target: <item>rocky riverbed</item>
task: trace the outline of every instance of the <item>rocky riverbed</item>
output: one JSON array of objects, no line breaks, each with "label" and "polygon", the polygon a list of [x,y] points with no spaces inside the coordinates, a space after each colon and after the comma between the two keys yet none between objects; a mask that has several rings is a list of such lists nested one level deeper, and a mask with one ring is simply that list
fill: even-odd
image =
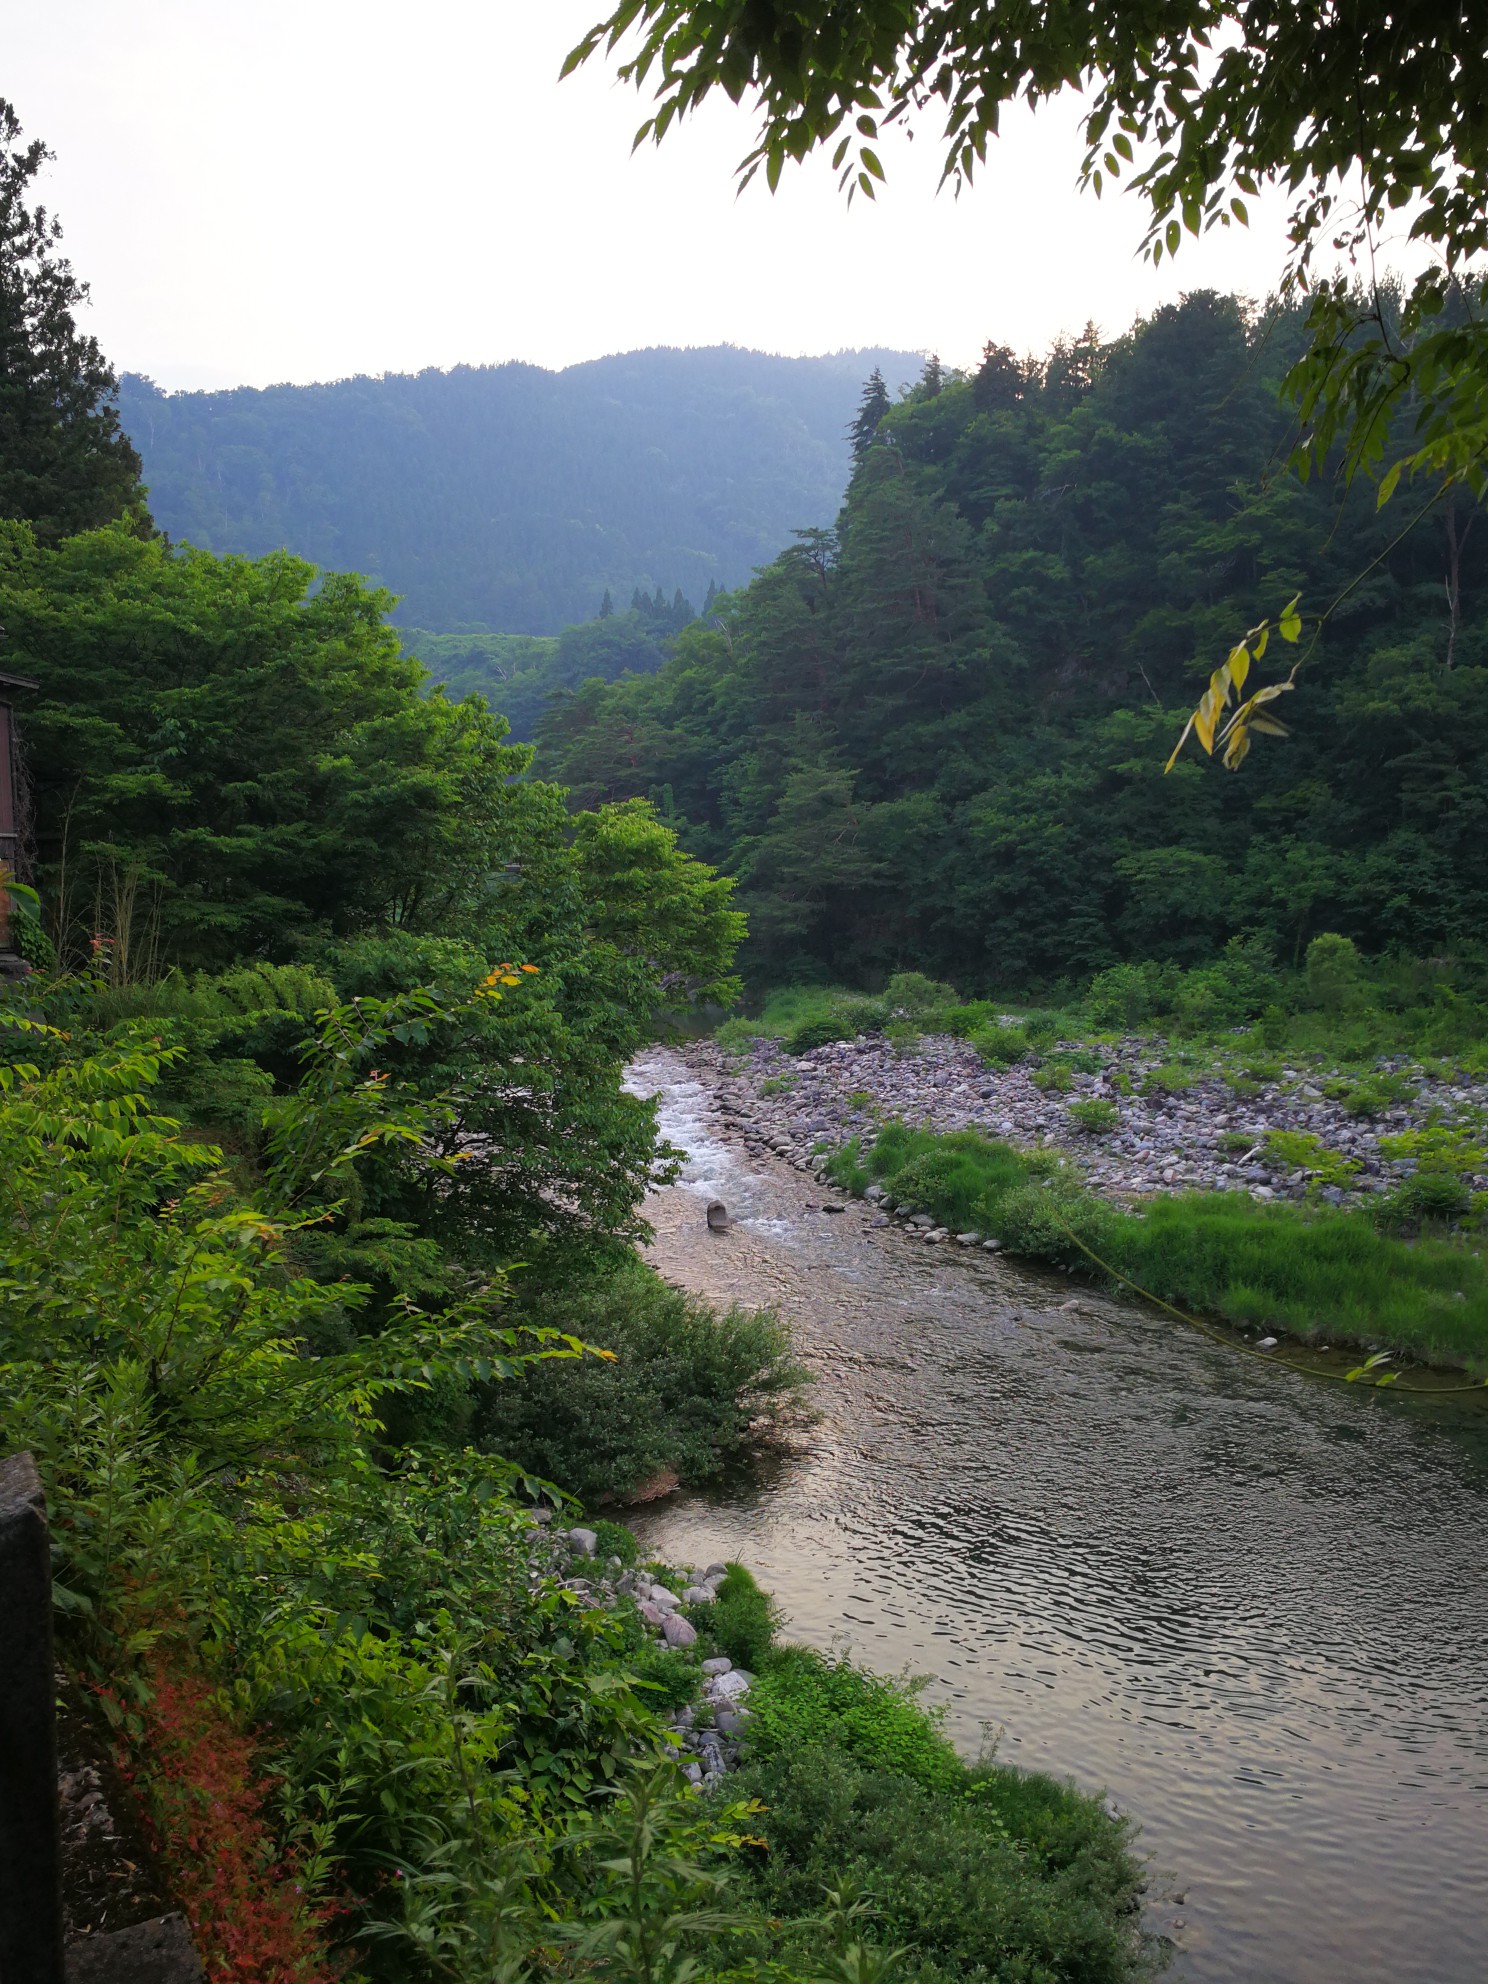
[{"label": "rocky riverbed", "polygon": [[[971,1129],[1016,1145],[1054,1147],[1080,1168],[1090,1189],[1125,1202],[1176,1189],[1243,1190],[1260,1200],[1316,1194],[1335,1206],[1386,1191],[1415,1166],[1385,1155],[1380,1139],[1433,1122],[1474,1123],[1488,1110],[1488,1087],[1414,1070],[1409,1100],[1363,1119],[1323,1092],[1326,1077],[1283,1064],[1275,1080],[1234,1085],[1221,1070],[1201,1076],[1176,1092],[1164,1085],[1169,1045],[1162,1040],[1128,1039],[1102,1049],[1100,1072],[1075,1072],[1063,1093],[1039,1086],[1034,1064],[992,1067],[964,1040],[927,1035],[908,1053],[878,1035],[824,1045],[792,1058],[772,1039],[755,1040],[745,1055],[726,1054],[707,1042],[688,1051],[714,1088],[719,1111],[747,1147],[810,1168],[816,1153],[872,1131],[887,1116],[940,1133]],[[1359,1166],[1347,1183],[1324,1183],[1271,1155],[1266,1142],[1273,1131],[1303,1131]],[[1107,1101],[1117,1116],[1112,1129],[1093,1135],[1070,1115],[1071,1102]],[[1486,1175],[1467,1180],[1475,1189],[1488,1188]]]},{"label": "rocky riverbed", "polygon": [[569,1529],[549,1528],[544,1510],[534,1520],[545,1533],[534,1540],[531,1575],[536,1579],[554,1578],[586,1605],[609,1610],[630,1607],[655,1643],[698,1662],[698,1689],[695,1701],[675,1711],[669,1719],[678,1739],[676,1760],[691,1783],[713,1787],[735,1763],[749,1714],[746,1699],[754,1677],[723,1654],[705,1658],[696,1625],[685,1615],[692,1607],[712,1605],[727,1572],[727,1565],[715,1561],[702,1570],[651,1563],[626,1569],[617,1555],[600,1558],[597,1531],[581,1525]]}]

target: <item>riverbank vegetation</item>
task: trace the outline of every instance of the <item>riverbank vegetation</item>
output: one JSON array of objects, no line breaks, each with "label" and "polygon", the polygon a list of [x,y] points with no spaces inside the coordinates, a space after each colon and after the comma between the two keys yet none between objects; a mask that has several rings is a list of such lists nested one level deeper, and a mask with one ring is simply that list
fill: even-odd
[{"label": "riverbank vegetation", "polygon": [[927,1213],[941,1226],[993,1238],[1015,1255],[1142,1292],[1251,1331],[1282,1331],[1307,1343],[1382,1348],[1425,1363],[1488,1368],[1488,1272],[1477,1246],[1449,1233],[1450,1217],[1423,1220],[1429,1230],[1407,1243],[1363,1211],[1253,1202],[1244,1192],[1168,1194],[1126,1209],[1083,1189],[1069,1164],[1052,1152],[1023,1151],[971,1131],[939,1135],[888,1122],[866,1150],[855,1140],[831,1158],[827,1170],[836,1182],[858,1193],[877,1184],[889,1207]]},{"label": "riverbank vegetation", "polygon": [[[821,985],[769,996],[757,1019],[730,1018],[715,1035],[724,1052],[742,1057],[758,1039],[784,1050],[786,1072],[765,1075],[760,1089],[785,1105],[815,1065],[815,1050],[871,1037],[893,1054],[854,1061],[839,1080],[885,1084],[832,1097],[851,1129],[827,1163],[835,1182],[927,1216],[952,1232],[973,1231],[1024,1257],[1139,1289],[1189,1311],[1319,1344],[1364,1346],[1435,1364],[1488,1367],[1488,1281],[1481,1256],[1488,1220],[1488,1095],[1484,1089],[1485,1007],[1476,970],[1365,962],[1346,938],[1321,934],[1295,972],[1279,970],[1257,945],[1231,945],[1217,963],[1185,972],[1164,965],[1110,967],[1064,1008],[961,998],[924,974],[900,973],[875,995]],[[1014,1114],[1010,1136],[916,1127],[895,1117],[893,1066],[912,1069],[921,1044],[939,1035],[968,1043],[1000,1087],[979,1097],[973,1061],[941,1103]],[[1120,1123],[1187,1163],[1196,1127],[1175,1125],[1172,1106],[1200,1083],[1225,1129],[1208,1132],[1203,1154],[1223,1189],[1101,1192],[1088,1172],[1120,1169],[1103,1151]],[[1005,1078],[1017,1073],[1024,1103],[1023,1135]]]}]

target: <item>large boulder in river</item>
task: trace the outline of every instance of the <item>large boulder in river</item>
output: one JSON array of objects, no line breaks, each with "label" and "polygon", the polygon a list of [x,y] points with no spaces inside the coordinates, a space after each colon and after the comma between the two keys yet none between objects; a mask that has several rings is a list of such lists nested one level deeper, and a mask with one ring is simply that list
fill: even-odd
[{"label": "large boulder in river", "polygon": [[708,1204],[706,1216],[709,1229],[715,1232],[726,1230],[730,1223],[729,1216],[726,1206],[723,1202],[715,1200]]}]

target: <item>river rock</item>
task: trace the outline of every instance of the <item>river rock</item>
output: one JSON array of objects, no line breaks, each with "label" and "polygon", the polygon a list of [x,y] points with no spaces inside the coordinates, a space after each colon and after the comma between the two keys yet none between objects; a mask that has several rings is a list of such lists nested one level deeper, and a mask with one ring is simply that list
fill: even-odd
[{"label": "river rock", "polygon": [[716,1200],[709,1203],[706,1213],[708,1229],[715,1232],[726,1230],[731,1222],[725,1203]]},{"label": "river rock", "polygon": [[706,1586],[693,1585],[686,1588],[682,1595],[682,1603],[688,1604],[711,1603],[715,1596],[714,1590]]},{"label": "river rock", "polygon": [[713,1677],[726,1675],[732,1670],[733,1662],[726,1656],[718,1656],[704,1660],[701,1664],[700,1670],[704,1676]]},{"label": "river rock", "polygon": [[567,1538],[570,1548],[574,1554],[589,1558],[595,1557],[598,1545],[597,1534],[592,1529],[577,1527],[569,1530]]},{"label": "river rock", "polygon": [[706,1688],[708,1699],[716,1701],[738,1701],[749,1691],[754,1677],[746,1670],[731,1668],[710,1678]]},{"label": "river rock", "polygon": [[696,1643],[698,1635],[695,1628],[678,1614],[672,1613],[665,1617],[662,1628],[663,1635],[668,1646],[675,1649],[689,1647]]}]

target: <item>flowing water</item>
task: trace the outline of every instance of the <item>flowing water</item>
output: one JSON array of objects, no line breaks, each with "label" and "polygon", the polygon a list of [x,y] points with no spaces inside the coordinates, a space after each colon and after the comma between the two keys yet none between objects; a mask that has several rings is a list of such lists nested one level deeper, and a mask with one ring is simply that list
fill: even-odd
[{"label": "flowing water", "polygon": [[[662,1132],[690,1154],[681,1183],[653,1197],[654,1262],[670,1279],[711,1297],[779,1305],[816,1377],[817,1424],[796,1456],[715,1494],[678,1495],[635,1519],[650,1547],[681,1562],[740,1556],[784,1604],[790,1638],[843,1647],[880,1671],[927,1674],[957,1742],[972,1755],[991,1730],[1002,1760],[1075,1777],[1135,1818],[1152,1871],[1150,1921],[1177,1946],[1171,1976],[1196,1984],[1479,1984],[1488,1969],[1488,1417],[1477,1394],[1423,1402],[1305,1378],[1208,1340],[1157,1314],[1000,1261],[870,1228],[861,1208],[829,1216],[812,1181],[728,1144],[683,1057],[659,1048],[635,1064],[632,1086],[660,1096]],[[703,1201],[718,1196],[737,1222],[721,1235],[706,1231]]]}]

